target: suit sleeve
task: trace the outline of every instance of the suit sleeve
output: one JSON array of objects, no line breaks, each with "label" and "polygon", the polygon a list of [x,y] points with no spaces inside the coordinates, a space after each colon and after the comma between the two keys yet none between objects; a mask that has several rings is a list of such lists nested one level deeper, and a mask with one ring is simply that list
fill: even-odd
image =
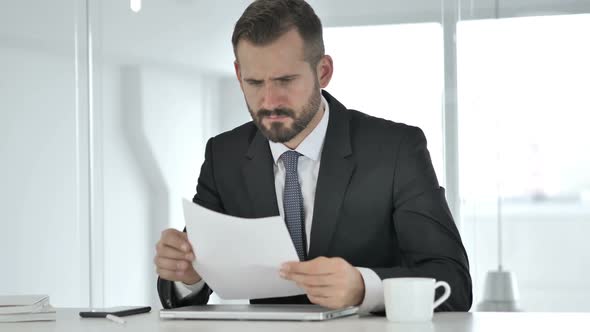
[{"label": "suit sleeve", "polygon": [[[450,298],[435,310],[440,311],[468,311],[472,303],[472,286],[467,255],[457,228],[454,222],[446,201],[444,188],[439,186],[427,148],[425,136],[419,128],[408,126],[406,134],[400,145],[394,172],[393,195],[393,222],[396,235],[402,255],[402,266],[389,268],[377,268],[373,269],[381,279],[400,277],[427,277],[448,282],[452,289]],[[437,293],[437,297],[443,293],[440,288]]]},{"label": "suit sleeve", "polygon": [[[197,192],[193,199],[193,202],[209,209],[222,213],[224,212],[223,205],[219,196],[215,182],[212,153],[213,145],[213,138],[211,138],[206,145],[205,160],[201,168],[201,172],[198,181],[197,188]],[[175,288],[174,282],[160,278],[158,278],[157,285],[158,294],[163,307],[167,309],[191,305],[202,305],[207,304],[212,291],[206,283],[201,291],[196,293],[191,294],[183,298],[178,298]]]}]

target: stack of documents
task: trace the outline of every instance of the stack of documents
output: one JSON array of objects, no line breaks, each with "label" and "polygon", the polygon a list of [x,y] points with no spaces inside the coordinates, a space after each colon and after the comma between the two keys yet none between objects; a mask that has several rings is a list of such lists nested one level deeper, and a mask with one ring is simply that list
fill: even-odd
[{"label": "stack of documents", "polygon": [[0,296],[0,322],[13,322],[36,321],[48,321],[56,319],[56,312],[49,302],[49,296],[45,295],[17,295],[15,296]]}]

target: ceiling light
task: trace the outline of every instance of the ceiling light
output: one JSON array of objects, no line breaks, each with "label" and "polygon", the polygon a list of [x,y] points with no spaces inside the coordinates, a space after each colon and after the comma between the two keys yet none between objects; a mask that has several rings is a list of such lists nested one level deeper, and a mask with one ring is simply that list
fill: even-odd
[{"label": "ceiling light", "polygon": [[130,0],[130,8],[133,12],[138,13],[141,9],[141,0]]}]

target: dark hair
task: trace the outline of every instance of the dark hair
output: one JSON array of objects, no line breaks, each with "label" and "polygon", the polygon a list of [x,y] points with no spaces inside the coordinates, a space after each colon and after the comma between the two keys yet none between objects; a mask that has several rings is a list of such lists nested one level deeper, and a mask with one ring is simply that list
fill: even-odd
[{"label": "dark hair", "polygon": [[232,41],[234,52],[237,59],[237,46],[240,40],[247,40],[252,43],[259,46],[265,46],[275,41],[293,28],[296,28],[304,42],[304,48],[305,60],[315,67],[325,52],[323,40],[322,25],[319,18],[309,4],[303,0],[257,0],[248,6],[242,15],[236,23],[232,37]]}]

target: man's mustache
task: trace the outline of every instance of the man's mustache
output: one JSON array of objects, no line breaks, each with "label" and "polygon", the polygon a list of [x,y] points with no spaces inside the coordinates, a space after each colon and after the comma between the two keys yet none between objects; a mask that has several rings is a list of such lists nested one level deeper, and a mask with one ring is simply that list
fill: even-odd
[{"label": "man's mustache", "polygon": [[287,116],[293,118],[295,118],[295,113],[293,110],[286,108],[277,108],[273,110],[261,109],[257,111],[257,116],[260,120],[264,117],[273,116]]}]

